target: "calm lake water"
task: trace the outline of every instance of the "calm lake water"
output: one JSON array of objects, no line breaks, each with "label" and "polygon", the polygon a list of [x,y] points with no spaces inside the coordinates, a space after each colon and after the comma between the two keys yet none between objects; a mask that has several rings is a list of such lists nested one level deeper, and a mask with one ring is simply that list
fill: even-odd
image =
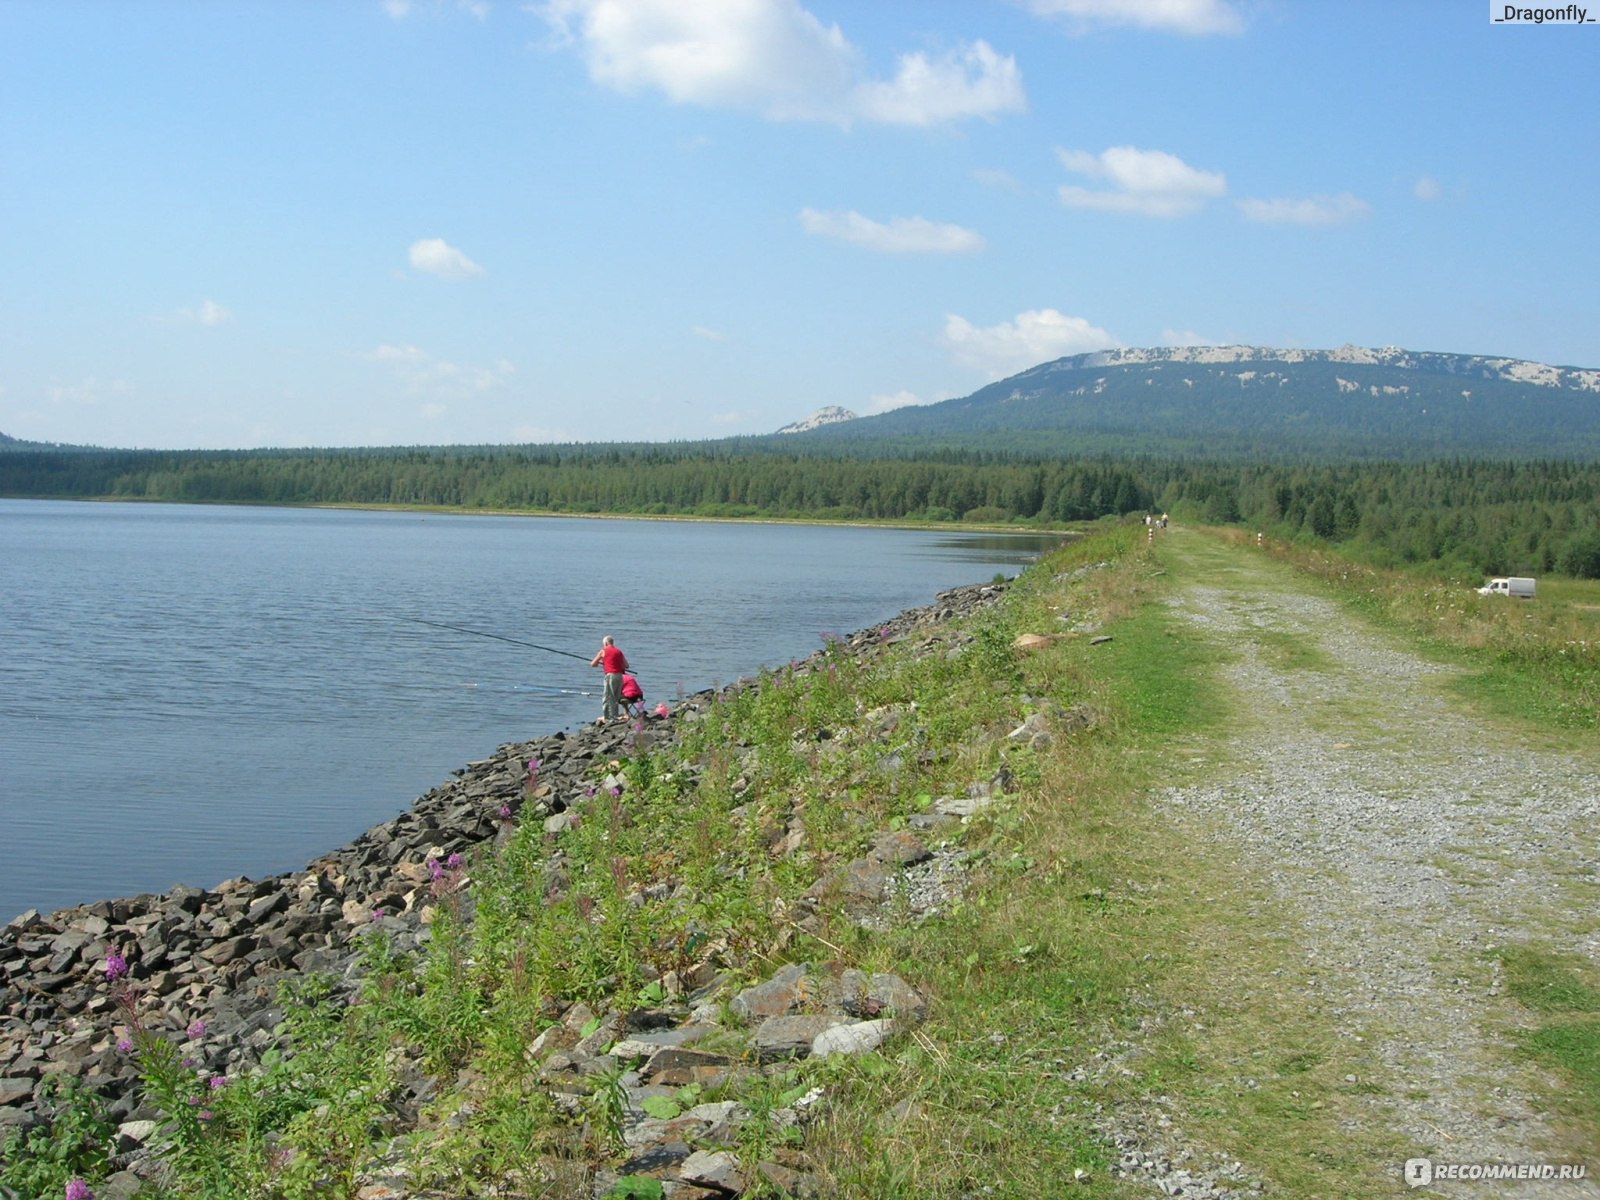
[{"label": "calm lake water", "polygon": [[[1014,573],[1056,539],[860,528],[0,500],[0,847],[0,922],[32,906],[47,911],[93,900],[292,870],[400,812],[457,768],[504,745],[574,726],[599,714],[598,672],[585,662],[608,632],[627,653],[652,705],[812,653],[827,633],[854,633],[954,586]],[[578,659],[422,624],[439,622],[564,650]]]}]

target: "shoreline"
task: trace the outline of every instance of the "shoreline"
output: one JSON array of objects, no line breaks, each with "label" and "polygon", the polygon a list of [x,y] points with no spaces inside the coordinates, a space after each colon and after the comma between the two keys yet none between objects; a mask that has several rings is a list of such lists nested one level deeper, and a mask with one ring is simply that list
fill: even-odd
[{"label": "shoreline", "polygon": [[708,516],[693,514],[655,514],[620,512],[576,512],[549,510],[480,508],[459,506],[353,502],[223,501],[176,500],[138,496],[5,496],[0,499],[94,503],[170,504],[207,507],[306,509],[408,513],[447,516],[498,516],[567,519],[631,520],[667,522],[811,526],[833,528],[862,528],[1007,534],[1020,536],[1076,538],[1086,536],[1084,521],[1031,526],[981,523],[892,520],[865,518],[851,520],[769,516]]},{"label": "shoreline", "polygon": [[[500,746],[490,756],[468,762],[397,815],[294,870],[256,880],[240,876],[208,889],[181,884],[164,893],[107,899],[45,913],[30,908],[0,929],[0,1133],[35,1127],[45,1107],[44,1081],[62,1074],[107,1096],[116,1120],[148,1119],[137,1095],[137,1073],[130,1057],[117,1051],[119,1010],[104,979],[104,965],[113,952],[125,960],[149,1025],[175,1035],[199,1027],[193,1055],[223,1075],[249,1071],[276,1042],[276,986],[286,979],[325,971],[348,979],[366,928],[382,929],[402,951],[425,943],[439,864],[492,845],[516,823],[540,819],[551,836],[564,830],[596,787],[621,786],[621,761],[635,752],[675,745],[681,725],[697,720],[720,698],[757,684],[755,677],[685,696],[669,716],[565,730]],[[967,614],[1003,595],[1007,585],[976,583],[938,593],[932,605],[911,609],[842,640],[856,655]],[[528,759],[539,759],[538,779],[529,787]],[[826,649],[813,652],[802,664],[819,662]]]}]

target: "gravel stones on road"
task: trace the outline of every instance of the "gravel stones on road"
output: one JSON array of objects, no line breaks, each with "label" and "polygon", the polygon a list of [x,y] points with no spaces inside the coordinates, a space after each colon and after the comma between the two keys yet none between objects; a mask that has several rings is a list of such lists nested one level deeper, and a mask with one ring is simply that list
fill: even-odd
[{"label": "gravel stones on road", "polygon": [[[1581,929],[1580,951],[1593,955],[1600,943],[1594,918],[1600,781],[1592,761],[1532,746],[1522,737],[1458,713],[1438,686],[1450,671],[1389,644],[1327,599],[1285,591],[1243,591],[1195,586],[1174,597],[1174,612],[1237,656],[1223,671],[1251,720],[1225,751],[1238,766],[1204,784],[1172,788],[1160,797],[1189,837],[1224,842],[1274,895],[1269,918],[1289,924],[1298,940],[1304,975],[1284,985],[1303,988],[1303,1007],[1363,1046],[1380,1078],[1362,1119],[1415,1141],[1417,1155],[1464,1161],[1562,1162],[1553,1134],[1532,1098],[1536,1078],[1497,1031],[1506,1014],[1492,951],[1523,940],[1564,945]],[[1600,1194],[1600,1186],[1586,1182],[1434,1185],[1444,1194],[1574,1197]],[[1267,648],[1285,637],[1321,651],[1318,669],[1287,669]]]}]

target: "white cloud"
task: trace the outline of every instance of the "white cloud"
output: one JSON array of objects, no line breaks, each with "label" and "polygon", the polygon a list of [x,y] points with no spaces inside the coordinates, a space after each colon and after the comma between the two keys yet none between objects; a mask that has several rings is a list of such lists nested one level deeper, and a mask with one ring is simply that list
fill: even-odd
[{"label": "white cloud", "polygon": [[713,415],[709,418],[713,424],[729,425],[742,423],[748,421],[752,416],[750,412],[736,411],[727,411]]},{"label": "white cloud", "polygon": [[885,123],[923,126],[975,116],[990,117],[1001,113],[1026,111],[1026,101],[1019,71],[1013,58],[1000,55],[982,40],[934,61],[921,53],[902,55],[894,81],[860,83],[855,90],[854,111],[864,119]]},{"label": "white cloud", "polygon": [[153,318],[157,323],[175,325],[197,325],[205,327],[216,327],[232,323],[235,316],[230,309],[208,298],[204,300],[197,306],[183,306],[164,315]]},{"label": "white cloud", "polygon": [[1057,190],[1062,203],[1071,207],[1163,218],[1181,217],[1199,210],[1208,200],[1227,194],[1226,178],[1222,173],[1197,170],[1171,154],[1156,150],[1143,150],[1130,146],[1111,147],[1099,155],[1057,148],[1058,159],[1070,171],[1110,185],[1108,189],[1094,190],[1067,184]]},{"label": "white cloud", "polygon": [[387,367],[406,394],[425,397],[433,401],[460,400],[502,388],[516,372],[514,365],[503,359],[488,367],[464,366],[437,358],[413,344],[396,344],[384,343],[358,357]]},{"label": "white cloud", "polygon": [[225,307],[209,299],[205,299],[196,314],[196,318],[201,325],[208,326],[216,326],[231,323],[234,318],[233,313]]},{"label": "white cloud", "polygon": [[707,340],[719,342],[727,340],[727,335],[714,329],[700,325],[691,326],[691,332],[696,336]]},{"label": "white cloud", "polygon": [[1413,193],[1416,199],[1426,202],[1430,202],[1439,199],[1442,194],[1442,190],[1438,182],[1430,176],[1424,175],[1417,180],[1413,187]]},{"label": "white cloud", "polygon": [[854,119],[916,125],[1020,111],[1026,106],[1016,61],[979,41],[934,58],[920,52],[902,55],[893,80],[870,79],[860,53],[836,25],[827,25],[793,0],[547,0],[539,10],[562,46],[575,46],[584,58],[593,81],[627,94],[656,89],[677,103],[749,109],[773,119],[834,121],[845,125]]},{"label": "white cloud", "polygon": [[414,241],[408,249],[408,259],[414,269],[448,279],[461,280],[482,277],[487,272],[458,249],[437,238]]},{"label": "white cloud", "polygon": [[891,394],[875,394],[871,396],[862,411],[861,415],[875,415],[908,406],[920,405],[926,403],[914,393],[904,389]]},{"label": "white cloud", "polygon": [[1298,225],[1316,227],[1326,227],[1340,225],[1365,217],[1370,213],[1370,205],[1346,191],[1334,196],[1321,195],[1299,199],[1243,199],[1238,202],[1239,209],[1247,219],[1257,223]]},{"label": "white cloud", "polygon": [[1069,316],[1053,309],[1023,311],[1012,321],[981,328],[954,314],[947,315],[942,339],[958,363],[981,370],[990,378],[997,379],[1059,357],[1119,346],[1120,342],[1106,331],[1079,317]]},{"label": "white cloud", "polygon": [[1163,329],[1161,336],[1161,345],[1185,347],[1217,345],[1221,344],[1216,339],[1204,336],[1191,330],[1183,330]]},{"label": "white cloud", "polygon": [[887,253],[942,254],[978,252],[984,248],[986,242],[980,234],[957,225],[933,222],[919,216],[893,218],[886,224],[875,221],[855,212],[822,212],[806,207],[800,214],[800,221],[807,233],[839,239],[871,250]]},{"label": "white cloud", "polygon": [[1107,26],[1131,27],[1194,36],[1214,34],[1236,34],[1242,32],[1245,24],[1236,6],[1224,0],[1029,0],[1029,6],[1037,16],[1065,18],[1077,28],[1084,30]]}]

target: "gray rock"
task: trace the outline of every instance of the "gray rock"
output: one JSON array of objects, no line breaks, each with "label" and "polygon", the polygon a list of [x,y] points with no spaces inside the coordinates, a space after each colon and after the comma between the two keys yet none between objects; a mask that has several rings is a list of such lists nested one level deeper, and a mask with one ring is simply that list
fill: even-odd
[{"label": "gray rock", "polygon": [[836,1054],[861,1054],[877,1049],[893,1033],[893,1022],[885,1018],[848,1024],[835,1025],[818,1034],[813,1040],[810,1053],[815,1058],[826,1058]]},{"label": "gray rock", "polygon": [[746,1189],[746,1181],[740,1169],[737,1157],[726,1151],[712,1151],[698,1150],[684,1160],[679,1169],[679,1175],[685,1181],[702,1185],[732,1195],[741,1195]]},{"label": "gray rock", "polygon": [[802,1056],[809,1053],[816,1038],[827,1030],[847,1022],[845,1018],[835,1014],[807,1014],[768,1018],[757,1028],[751,1042],[763,1063]]}]

